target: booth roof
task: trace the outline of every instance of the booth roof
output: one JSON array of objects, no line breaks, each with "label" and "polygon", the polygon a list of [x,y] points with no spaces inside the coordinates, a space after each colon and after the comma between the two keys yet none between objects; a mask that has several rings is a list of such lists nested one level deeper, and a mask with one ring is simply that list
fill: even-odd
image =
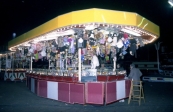
[{"label": "booth roof", "polygon": [[109,24],[122,25],[133,26],[143,30],[147,32],[151,33],[157,37],[153,40],[156,40],[160,35],[159,26],[150,21],[136,13],[130,12],[117,11],[113,10],[109,10],[93,8],[91,9],[90,9],[75,11],[65,14],[58,16],[43,24],[27,32],[8,42],[8,49],[17,45],[35,38],[39,36],[61,28],[73,25],[84,24],[90,23],[94,23]]}]

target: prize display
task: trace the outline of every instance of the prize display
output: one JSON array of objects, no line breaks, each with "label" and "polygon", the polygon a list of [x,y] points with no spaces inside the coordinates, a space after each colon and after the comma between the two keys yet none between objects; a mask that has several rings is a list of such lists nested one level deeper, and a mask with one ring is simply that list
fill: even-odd
[{"label": "prize display", "polygon": [[[2,68],[5,64],[5,76],[11,80],[15,79],[17,80],[25,73],[27,87],[34,93],[41,97],[62,101],[63,102],[75,104],[75,103],[84,104],[88,103],[93,104],[105,105],[128,97],[130,92],[131,80],[129,79],[125,79],[126,74],[126,70],[122,69],[117,62],[121,59],[123,60],[126,54],[136,57],[137,50],[149,43],[151,43],[159,37],[159,27],[145,18],[135,13],[100,9],[93,8],[84,10],[76,11],[61,15],[39,26],[12,40],[8,44],[9,51],[13,51],[9,58],[6,54],[1,60]],[[20,70],[26,70],[23,72]],[[11,71],[7,70],[14,69]]]},{"label": "prize display", "polygon": [[[124,59],[124,57],[127,53],[137,58],[136,51],[142,47],[158,38],[158,27],[154,24],[138,15],[134,16],[135,14],[127,12],[124,13],[122,12],[97,9],[89,9],[70,13],[56,18],[28,32],[20,37],[19,41],[12,40],[9,44],[9,49],[13,51],[14,50],[13,56],[14,60],[14,66],[17,68],[27,68],[31,71],[47,71],[45,74],[61,76],[73,76],[75,73],[75,76],[88,76],[87,71],[97,71],[89,74],[102,75],[111,75],[126,74],[125,70],[119,71],[116,70],[116,62],[120,59]],[[91,14],[92,17],[98,17],[92,20],[85,20],[85,18],[89,12],[96,12]],[[108,19],[110,17],[106,14],[117,14],[117,19]],[[16,61],[21,59],[27,61],[21,66],[21,61]],[[68,19],[67,24],[63,19]],[[154,30],[148,27],[149,26],[156,29]],[[9,63],[6,65],[10,65],[11,62],[5,61]],[[126,20],[124,17],[131,18]],[[125,16],[120,16],[119,14],[123,14]],[[68,14],[70,18],[66,18]],[[77,15],[80,15],[80,20]],[[58,23],[57,26],[53,23]],[[110,16],[113,18],[114,15]],[[122,22],[127,22],[126,24]],[[46,29],[50,29],[49,31]],[[77,71],[79,72],[72,72]]]},{"label": "prize display", "polygon": [[[68,69],[77,70],[78,68],[78,58],[80,58],[82,63],[82,65],[90,65],[90,69],[100,69],[102,64],[110,64],[112,71],[113,69],[113,60],[117,57],[123,57],[129,51],[131,55],[135,55],[137,49],[144,46],[146,40],[144,39],[140,36],[135,36],[122,31],[123,27],[117,26],[112,27],[99,25],[101,26],[95,27],[93,27],[93,29],[88,30],[87,27],[79,27],[79,26],[74,28],[62,31],[61,31],[54,33],[60,36],[55,36],[53,39],[45,40],[32,41],[28,42],[27,46],[24,45],[19,47],[14,54],[14,58],[15,60],[22,59],[27,59],[28,57],[32,57],[33,63],[38,65],[34,65],[33,68],[44,69],[44,67],[48,67],[45,69],[64,70],[70,70]],[[79,47],[81,50],[81,57],[78,57],[78,51]],[[39,67],[39,62],[43,64],[41,65]],[[19,64],[15,64],[16,68]],[[44,66],[45,65],[42,63],[49,64]],[[20,66],[17,68],[24,68]],[[94,25],[90,25],[90,27],[92,26],[96,26]],[[129,49],[128,51],[126,50]]]}]

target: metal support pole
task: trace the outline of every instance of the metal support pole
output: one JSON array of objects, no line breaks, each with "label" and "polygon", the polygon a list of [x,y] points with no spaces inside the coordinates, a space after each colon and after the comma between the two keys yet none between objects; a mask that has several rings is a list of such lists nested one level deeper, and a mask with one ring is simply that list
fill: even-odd
[{"label": "metal support pole", "polygon": [[12,75],[14,72],[14,60],[12,52],[11,54],[11,63]]},{"label": "metal support pole", "polygon": [[49,69],[50,71],[50,67],[51,63],[50,62],[51,60],[49,58]]},{"label": "metal support pole", "polygon": [[159,71],[159,50],[157,50],[157,57],[158,69]]},{"label": "metal support pole", "polygon": [[30,65],[30,69],[32,72],[32,57],[31,55]]},{"label": "metal support pole", "polygon": [[7,75],[7,54],[6,52],[6,56],[5,65],[5,71],[4,80],[5,82],[5,75]]},{"label": "metal support pole", "polygon": [[1,53],[0,56],[0,73],[2,68],[1,67],[2,62],[1,61]]},{"label": "metal support pole", "polygon": [[65,49],[66,53],[65,51],[65,65],[67,71],[67,49]]},{"label": "metal support pole", "polygon": [[159,54],[160,44],[163,42],[157,42],[159,43],[155,44],[155,46],[157,53],[157,58],[158,68],[158,72],[160,70],[160,66],[158,65],[160,65],[159,58]]},{"label": "metal support pole", "polygon": [[116,58],[115,56],[113,60],[114,66],[113,72],[114,71],[116,71]]},{"label": "metal support pole", "polygon": [[79,82],[81,82],[81,48],[78,48],[78,76],[79,80],[78,78]]}]

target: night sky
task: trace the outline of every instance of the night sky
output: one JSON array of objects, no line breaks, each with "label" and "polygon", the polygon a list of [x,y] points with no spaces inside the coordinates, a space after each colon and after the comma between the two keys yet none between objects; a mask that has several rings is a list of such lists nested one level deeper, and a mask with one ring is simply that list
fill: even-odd
[{"label": "night sky", "polygon": [[164,45],[171,46],[172,42],[172,41],[169,40],[172,38],[173,22],[173,8],[169,5],[167,0],[0,0],[0,24],[1,28],[0,33],[0,40],[1,38],[0,44],[2,45],[6,43],[13,38],[11,34],[16,33],[16,36],[19,36],[24,33],[48,21],[53,18],[62,14],[77,10],[79,10],[91,8],[98,8],[116,10],[124,11],[135,12],[151,21],[156,24],[159,25],[160,29],[160,37],[158,41],[163,41],[162,45]]}]

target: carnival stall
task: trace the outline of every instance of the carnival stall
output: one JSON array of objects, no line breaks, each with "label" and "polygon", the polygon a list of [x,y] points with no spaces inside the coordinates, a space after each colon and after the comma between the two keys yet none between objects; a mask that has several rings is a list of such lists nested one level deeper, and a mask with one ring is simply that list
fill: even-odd
[{"label": "carnival stall", "polygon": [[92,9],[80,10],[61,15],[10,41],[8,46],[10,50],[15,52],[14,55],[15,59],[22,58],[28,58],[27,62],[30,66],[26,71],[26,85],[31,91],[39,96],[69,103],[76,103],[83,104],[87,103],[94,104],[106,104],[120,100],[128,97],[130,89],[130,80],[124,78],[126,74],[126,70],[117,70],[116,65],[117,58],[122,58],[128,53],[135,57],[136,53],[136,50],[158,39],[159,35],[159,27],[145,18],[135,13],[100,9],[94,8]]},{"label": "carnival stall", "polygon": [[22,58],[18,59],[14,57],[14,52],[10,51],[5,51],[1,53],[0,58],[0,70],[1,74],[3,77],[4,81],[21,81],[26,80],[26,76],[25,75],[27,67],[28,69],[27,64],[27,58],[23,59],[25,58]]}]

